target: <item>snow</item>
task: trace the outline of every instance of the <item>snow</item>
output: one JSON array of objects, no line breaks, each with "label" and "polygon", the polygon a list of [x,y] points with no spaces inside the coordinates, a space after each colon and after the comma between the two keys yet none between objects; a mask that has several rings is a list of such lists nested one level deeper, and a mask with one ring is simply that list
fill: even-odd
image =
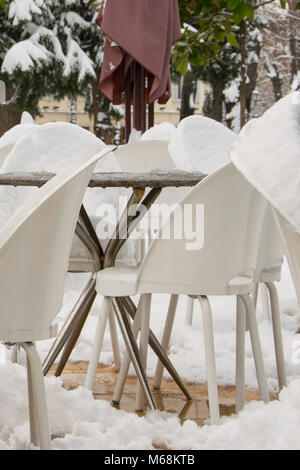
[{"label": "snow", "polygon": [[[96,77],[94,69],[94,63],[75,40],[71,38],[69,26],[65,26],[64,30],[67,38],[67,52],[65,56],[61,43],[52,30],[42,26],[36,27],[32,25],[32,35],[27,39],[14,44],[7,52],[5,56],[1,67],[1,71],[13,75],[16,69],[21,69],[23,72],[28,71],[34,67],[35,63],[58,61],[63,64],[63,76],[67,77],[74,71],[78,73],[78,83],[82,82],[87,76],[92,77]],[[42,43],[45,37],[50,44],[51,50],[48,50]]]},{"label": "snow", "polygon": [[161,141],[171,141],[175,136],[177,132],[176,126],[168,122],[162,122],[162,123],[154,125],[154,126],[147,130],[143,133],[140,140],[143,141],[147,140],[150,141],[156,140]]},{"label": "snow", "polygon": [[70,27],[79,26],[83,29],[91,28],[90,27],[90,23],[84,20],[81,16],[74,12],[70,11],[61,15],[61,22],[63,25],[65,21]]},{"label": "snow", "polygon": [[4,160],[10,152],[17,141],[22,137],[33,130],[35,126],[33,121],[31,117],[28,113],[23,113],[20,125],[15,126],[2,135],[0,142],[0,166]]},{"label": "snow", "polygon": [[28,39],[20,42],[16,44],[11,47],[6,55],[2,64],[1,71],[3,72],[12,73],[15,68],[20,68],[23,72],[29,70],[34,67],[34,62],[43,61],[47,61],[49,53],[46,48],[39,44],[37,45]]},{"label": "snow", "polygon": [[246,131],[234,144],[230,152],[232,161],[244,175],[289,222],[298,233],[300,229],[300,210],[299,187],[300,155],[300,92],[293,92],[274,104],[262,117],[252,120]]},{"label": "snow", "polygon": [[[192,450],[203,449],[299,449],[300,395],[300,379],[295,379],[288,388],[280,393],[280,399],[266,405],[261,402],[249,403],[237,417],[223,417],[219,425],[198,427],[196,423],[187,420],[182,426],[177,417],[165,412],[150,412],[143,418],[112,408],[108,402],[93,400],[92,393],[82,387],[68,392],[62,388],[61,379],[45,378],[52,434],[59,436],[52,440],[53,449],[65,450],[88,449],[124,450],[153,449],[154,445],[178,450],[185,449]],[[26,370],[21,366],[9,363],[0,367],[0,372],[2,377],[0,395],[6,406],[1,408],[0,425],[0,449],[29,449],[28,421],[26,409]]]},{"label": "snow", "polygon": [[177,127],[177,132],[175,136],[171,141],[169,147],[170,154],[177,168],[184,170],[197,171],[205,173],[211,173],[229,162],[228,150],[236,138],[235,134],[222,124],[212,119],[201,116],[192,115],[182,120]]},{"label": "snow", "polygon": [[96,74],[95,74],[93,61],[83,51],[75,40],[69,38],[68,45],[67,60],[68,60],[71,71],[78,70],[78,82],[83,81],[87,74],[92,77],[96,78]]},{"label": "snow", "polygon": [[[172,449],[299,449],[300,397],[300,338],[295,332],[300,325],[300,317],[295,293],[287,263],[283,262],[282,279],[278,284],[288,382],[288,387],[281,392],[279,399],[266,404],[259,402],[250,402],[238,416],[223,417],[218,425],[198,427],[192,420],[181,424],[176,415],[158,411],[149,413],[143,418],[111,407],[108,402],[94,399],[92,393],[83,387],[68,391],[63,388],[61,379],[52,376],[45,379],[51,429],[53,434],[52,445],[54,449],[128,449],[152,449],[156,446]],[[54,123],[37,126],[28,115],[23,115],[21,124],[8,131],[0,140],[0,150],[10,146],[1,171],[25,170],[55,171],[69,162],[77,152],[101,150],[104,144],[87,131],[70,124]],[[179,168],[211,171],[227,162],[226,149],[234,142],[241,144],[243,135],[254,148],[254,137],[263,139],[255,134],[259,119],[253,119],[242,131],[238,137],[223,126],[210,120],[195,116],[185,120],[177,129],[167,125],[160,125],[147,132],[151,139],[169,140],[172,157]],[[0,345],[0,400],[7,405],[0,410],[0,449],[30,449],[26,386],[25,355],[21,356],[20,364],[13,364],[8,360],[5,348]],[[193,326],[186,324],[186,299],[180,296],[170,347],[170,358],[182,378],[188,382],[206,383],[205,359],[202,322],[199,304],[195,305]],[[231,297],[211,297],[213,316],[218,384],[233,385],[235,381],[235,299]],[[265,317],[259,299],[257,316],[269,389],[277,391],[276,370],[271,321]],[[70,360],[89,360],[102,296],[97,296],[94,306]],[[84,274],[68,274],[63,307],[56,319],[61,327],[90,275]],[[34,188],[0,188],[0,227],[7,218],[5,206],[10,214]],[[88,212],[95,218],[103,201],[117,203],[121,195],[128,195],[128,190],[104,190],[88,189],[85,198]],[[150,326],[160,340],[169,299],[168,295],[153,295]],[[246,333],[246,387],[258,389],[249,333]],[[113,364],[113,357],[109,332],[105,331],[101,363]],[[118,171],[119,167],[112,155],[98,164],[97,170]],[[37,343],[42,359],[47,354],[53,339]],[[155,355],[150,350],[147,375],[153,377],[156,365]],[[287,125],[292,132],[290,118],[280,106],[281,126],[288,118]],[[263,135],[276,141],[278,133],[264,127]],[[122,353],[125,348],[119,331],[118,336]],[[290,154],[282,153],[284,161],[290,158]],[[266,152],[264,161],[272,158]],[[210,144],[210,153],[204,148]],[[250,154],[256,164],[256,156],[251,154]],[[64,137],[64,146],[60,142]],[[134,373],[131,365],[130,374]]]},{"label": "snow", "polygon": [[14,0],[10,3],[9,10],[9,18],[13,20],[13,25],[17,25],[23,21],[32,21],[32,14],[41,14],[41,7],[43,6],[44,0]]},{"label": "snow", "polygon": [[234,80],[224,91],[225,100],[231,103],[235,103],[239,97],[239,84],[237,80]]}]

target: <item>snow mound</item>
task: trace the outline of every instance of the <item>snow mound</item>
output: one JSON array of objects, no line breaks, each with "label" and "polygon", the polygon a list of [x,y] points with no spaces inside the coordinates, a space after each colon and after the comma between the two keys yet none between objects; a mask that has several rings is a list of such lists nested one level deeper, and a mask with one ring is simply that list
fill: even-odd
[{"label": "snow mound", "polygon": [[29,113],[23,112],[21,119],[21,123],[13,127],[3,134],[0,140],[0,167],[5,159],[13,148],[17,141],[32,131],[36,126],[33,119]]},{"label": "snow mound", "polygon": [[[265,404],[261,402],[251,402],[237,416],[223,417],[218,425],[201,427],[189,420],[181,424],[178,417],[166,412],[153,411],[142,417],[113,408],[108,402],[94,399],[91,391],[82,387],[68,391],[64,389],[60,378],[50,377],[45,380],[51,430],[53,450],[80,450],[87,449],[126,450],[152,449],[156,446],[179,450],[216,449],[263,449],[267,450],[284,449],[299,449],[300,391],[300,378],[292,380],[288,387],[281,392],[278,400]],[[18,364],[5,363],[0,365],[1,377],[0,396],[7,406],[2,408],[0,419],[0,450],[33,449],[30,444],[26,384],[26,369]]]},{"label": "snow mound", "polygon": [[39,125],[21,124],[21,131],[23,126],[31,126],[30,132],[19,139],[2,166],[1,172],[16,171],[45,171],[54,172],[59,171],[68,165],[73,163],[75,158],[86,155],[87,158],[97,152],[100,152],[104,146],[103,142],[90,132],[76,125],[60,122]]},{"label": "snow mound", "polygon": [[140,140],[143,141],[148,140],[146,141],[151,141],[155,140],[160,141],[170,141],[175,138],[177,132],[176,125],[175,127],[172,123],[166,122],[162,122],[162,123],[155,125],[147,130],[147,131],[143,133]]},{"label": "snow mound", "polygon": [[[9,150],[0,170],[1,173],[12,172],[56,172],[71,164],[78,157],[82,155],[91,156],[95,153],[100,151],[104,146],[103,142],[95,137],[95,135],[78,126],[66,123],[50,123],[39,125],[24,123],[16,126],[6,133],[0,140],[0,153]],[[4,225],[8,219],[14,212],[24,201],[24,199],[37,190],[36,188],[22,187],[0,187],[0,228]]]},{"label": "snow mound", "polygon": [[170,143],[169,150],[171,156],[177,168],[189,171],[199,171],[205,173],[210,173],[215,171],[225,165],[230,161],[228,151],[236,138],[235,134],[222,124],[212,119],[206,117],[193,115],[186,118],[181,121],[177,128],[177,133]]},{"label": "snow mound", "polygon": [[300,184],[299,180],[300,166],[300,92],[293,92],[274,104],[262,117],[252,120],[233,145],[230,151],[232,161],[245,177],[289,222],[300,234]]}]

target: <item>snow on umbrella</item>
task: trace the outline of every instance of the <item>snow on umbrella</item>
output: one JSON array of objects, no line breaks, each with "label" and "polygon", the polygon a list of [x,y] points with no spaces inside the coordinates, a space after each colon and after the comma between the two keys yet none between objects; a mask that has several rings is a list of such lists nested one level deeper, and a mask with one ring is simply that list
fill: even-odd
[{"label": "snow on umbrella", "polygon": [[118,0],[106,0],[98,14],[97,21],[106,37],[104,55],[99,84],[99,90],[111,101],[115,104],[121,104],[121,92],[125,90],[126,126],[126,137],[128,141],[131,125],[130,120],[131,104],[133,104],[133,125],[136,130],[146,131],[146,104],[148,104],[149,118],[149,128],[153,123],[153,104],[156,99],[162,104],[167,102],[171,95],[169,62],[172,44],[181,37],[178,5],[177,0],[122,0],[122,8]]}]

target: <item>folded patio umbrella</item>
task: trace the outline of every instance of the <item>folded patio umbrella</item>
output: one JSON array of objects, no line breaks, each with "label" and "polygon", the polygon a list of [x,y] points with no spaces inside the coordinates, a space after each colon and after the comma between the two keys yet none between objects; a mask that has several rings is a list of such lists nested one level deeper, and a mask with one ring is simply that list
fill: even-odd
[{"label": "folded patio umbrella", "polygon": [[[181,37],[179,13],[177,0],[122,0],[122,7],[119,0],[107,0],[97,16],[97,22],[101,28],[106,38],[103,61],[98,89],[111,101],[115,104],[121,104],[121,92],[125,91],[129,96],[129,102],[138,107],[146,103],[152,103],[156,100],[165,104],[171,95],[170,86],[170,71],[169,64],[172,44]],[[134,71],[134,64],[142,65],[143,75],[138,78]],[[134,90],[137,87],[141,88],[139,98],[134,98]]]},{"label": "folded patio umbrella", "polygon": [[259,118],[250,121],[231,148],[230,155],[234,164],[251,184],[255,187],[290,224],[300,234],[300,92],[293,92],[277,102]]}]

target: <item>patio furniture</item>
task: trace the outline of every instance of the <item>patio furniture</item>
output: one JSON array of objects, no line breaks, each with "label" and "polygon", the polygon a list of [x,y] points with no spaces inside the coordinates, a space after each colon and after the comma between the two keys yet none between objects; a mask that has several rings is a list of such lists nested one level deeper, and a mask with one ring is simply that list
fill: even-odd
[{"label": "patio furniture", "polygon": [[[265,206],[264,201],[238,173],[231,163],[203,180],[183,198],[167,222],[171,228],[170,239],[163,239],[158,236],[153,241],[140,267],[132,268],[114,266],[98,272],[96,290],[105,297],[99,317],[97,334],[101,329],[102,315],[105,315],[112,302],[118,319],[122,318],[132,345],[133,354],[138,355],[134,338],[139,326],[139,317],[141,324],[141,335],[140,354],[144,369],[146,366],[150,309],[150,294],[157,293],[181,294],[195,296],[199,301],[203,310],[204,333],[211,423],[216,423],[219,418],[219,413],[211,310],[207,295],[236,295],[245,308],[248,319],[259,387],[262,399],[267,402],[269,398],[253,302],[250,295],[254,287],[252,276],[255,270],[260,232]],[[192,205],[205,204],[205,243],[202,249],[190,251],[186,249],[187,238],[176,238],[172,229],[177,214],[183,211],[186,204]],[[132,331],[126,317],[123,298],[141,294],[140,314],[135,317]],[[122,363],[114,398],[116,402],[120,399],[123,385],[127,375],[127,360]],[[89,367],[94,368],[98,361],[98,338],[96,334]],[[238,362],[244,359],[239,356],[240,344],[243,340],[244,329],[237,327]],[[140,410],[144,408],[144,396],[140,387],[137,394],[136,408]],[[243,323],[243,311],[239,310],[237,317],[239,323]],[[153,400],[149,394],[145,395],[148,403],[153,407]]]},{"label": "patio furniture", "polygon": [[[79,336],[84,324],[95,296],[94,286],[95,282],[95,272],[114,264],[119,250],[118,241],[112,240],[97,264],[93,263],[89,269],[88,260],[82,260],[83,268],[92,272],[91,278],[66,322],[57,337],[43,364],[44,374],[48,372],[55,358],[63,347],[65,347],[54,375],[60,375]],[[122,145],[114,151],[114,156],[122,170],[127,172],[134,170],[144,174],[152,168],[159,167],[166,170],[175,165],[169,155],[167,142],[151,141]],[[187,191],[187,187],[166,187],[160,194],[160,189],[147,190],[144,200],[147,208],[154,199],[158,204],[167,202],[171,204],[178,201],[181,195]],[[103,317],[103,322],[98,337],[99,355],[101,351],[107,320],[109,320],[116,369],[118,370],[119,349],[113,312],[109,311]],[[151,333],[150,343],[158,355],[165,364],[172,376],[189,400],[190,395],[174,369],[164,353],[155,337]],[[86,386],[91,389],[93,388],[94,373],[89,370],[86,380]],[[144,190],[128,202],[130,208],[132,203],[138,203],[144,194]],[[79,271],[81,261],[78,258],[77,263]],[[126,172],[122,177],[126,179]],[[96,258],[98,253],[94,249]],[[79,228],[77,223],[76,233]],[[131,303],[131,312],[133,307]]]},{"label": "patio furniture", "polygon": [[42,367],[34,342],[50,338],[56,335],[56,325],[52,323],[62,305],[65,279],[72,240],[81,202],[93,168],[97,160],[106,154],[106,150],[91,157],[83,159],[62,171],[38,191],[33,194],[12,216],[0,234],[0,264],[2,272],[0,287],[1,291],[0,310],[0,338],[3,342],[20,345],[26,351],[27,361],[28,390],[31,442],[42,449],[50,448],[51,443],[43,378]]},{"label": "patio furniture", "polygon": [[[133,193],[134,197],[130,199],[128,206],[141,200],[147,187],[152,188],[142,201],[146,206],[150,204],[160,192],[162,188],[166,187],[166,191],[179,194],[183,192],[182,186],[193,186],[206,175],[198,173],[192,174],[178,171],[169,173],[160,172],[144,173],[150,165],[150,157],[154,158],[154,162],[161,162],[158,149],[162,148],[166,153],[167,147],[166,143],[158,142],[144,142],[120,147],[121,159],[125,166],[125,148],[135,149],[137,159],[143,160],[142,155],[146,158],[147,164],[141,164],[141,173],[130,173],[94,174],[89,183],[89,187],[116,187],[121,186],[138,188],[142,189],[137,194]],[[81,295],[75,307],[66,320],[44,362],[43,366],[44,374],[48,372],[55,359],[63,347],[65,347],[57,368],[55,374],[60,375],[78,338],[87,316],[95,295],[94,285],[96,279],[93,274],[85,290]],[[41,174],[32,175],[14,173],[12,174],[0,175],[0,184],[27,185],[42,185],[53,175]],[[171,375],[189,400],[190,395],[152,332],[150,332],[150,344]],[[121,245],[117,246],[120,240],[112,240],[112,245],[108,246],[99,264],[106,267],[115,261],[116,254],[125,240],[121,240]],[[135,305],[128,302],[127,306],[131,315],[135,315]],[[170,162],[169,155],[165,168],[169,168]],[[98,238],[93,244],[99,243]]]},{"label": "patio furniture", "polygon": [[[257,301],[258,288],[265,288],[262,292],[262,303],[264,316],[272,321],[276,360],[279,392],[286,384],[286,378],[281,330],[280,319],[280,310],[277,290],[274,283],[280,281],[281,277],[281,268],[284,254],[282,242],[271,208],[267,206],[263,221],[259,244],[256,268],[253,279],[255,286],[253,297],[255,306]],[[160,388],[163,372],[163,365],[158,361],[154,382],[154,388]],[[165,351],[168,349],[171,332],[171,328],[166,328],[162,344]],[[237,410],[242,409],[244,403],[237,403]],[[192,326],[192,314],[188,319],[188,323]]]},{"label": "patio furniture", "polygon": [[[154,169],[158,169],[167,171],[175,167],[174,163],[170,156],[168,149],[169,142],[163,141],[143,141],[121,146],[114,152],[114,156],[121,169],[125,172],[133,171],[143,173],[148,172]],[[149,205],[148,212],[143,215],[143,223],[146,218],[145,231],[141,231],[142,239],[135,241],[136,250],[140,251],[142,260],[147,250],[151,234],[151,225],[159,226],[159,215],[153,213],[151,206]],[[155,197],[154,204],[165,204],[171,206],[177,203],[188,191],[188,187],[169,187],[164,189]],[[99,357],[101,350],[107,321],[113,315],[111,310],[108,315],[104,314],[101,330],[98,334],[98,343]],[[95,375],[95,371],[89,368],[85,383],[86,387],[92,390]],[[118,343],[115,330],[111,330],[112,344]],[[107,262],[103,265],[108,268]],[[146,193],[149,195],[149,189]]]},{"label": "patio furniture", "polygon": [[[299,170],[300,154],[300,133],[299,129],[300,115],[300,93],[296,91],[285,96],[268,109],[261,117],[253,120],[247,127],[246,132],[237,139],[230,152],[231,159],[236,167],[256,190],[267,200],[273,212],[281,237],[282,242],[293,280],[298,301],[300,300],[299,281],[297,241],[300,228]],[[279,309],[276,291],[272,282],[268,284],[272,310]],[[280,317],[275,314],[278,320],[277,330],[280,331]],[[284,376],[282,373],[281,386],[285,384]],[[271,273],[274,277],[276,280],[276,273]]]}]

